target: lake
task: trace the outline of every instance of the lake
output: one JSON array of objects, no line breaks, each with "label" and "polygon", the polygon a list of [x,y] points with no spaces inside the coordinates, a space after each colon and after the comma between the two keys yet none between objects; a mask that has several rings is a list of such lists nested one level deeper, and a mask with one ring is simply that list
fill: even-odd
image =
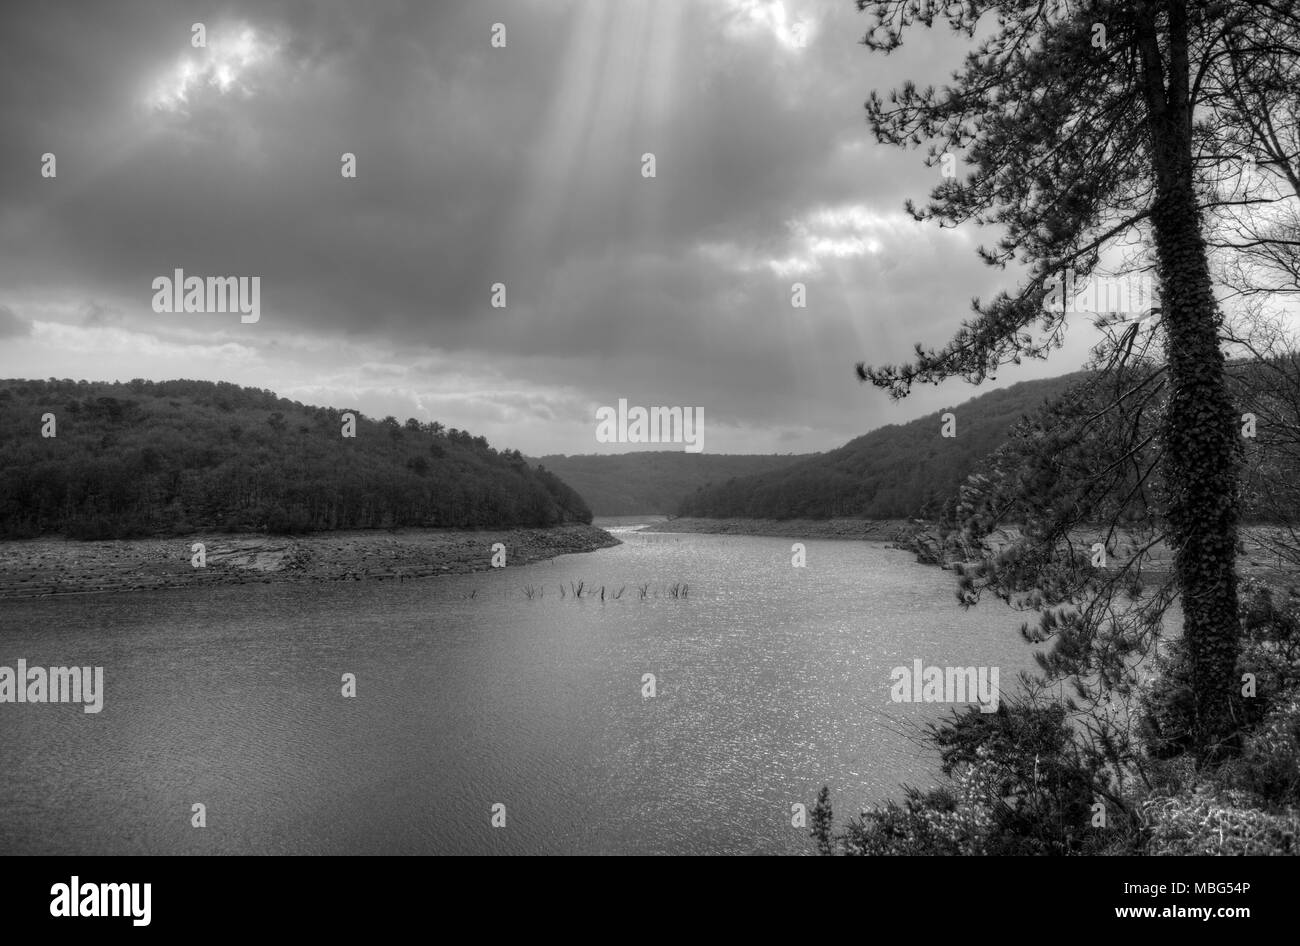
[{"label": "lake", "polygon": [[[408,582],[285,583],[0,601],[0,665],[104,667],[103,712],[86,715],[78,705],[0,703],[0,853],[87,854],[810,853],[806,831],[791,827],[791,804],[812,804],[819,786],[830,784],[837,819],[936,778],[936,755],[914,741],[918,725],[947,712],[943,705],[891,703],[891,668],[902,665],[998,666],[1004,692],[1033,661],[1017,632],[1021,617],[994,600],[964,612],[953,598],[954,576],[876,542],[807,540],[807,567],[791,567],[793,539],[637,532],[599,520],[625,540],[619,547],[482,573]],[[356,698],[341,694],[344,673],[355,674]],[[205,806],[206,828],[191,827],[195,803]],[[504,806],[504,827],[492,826],[494,805]],[[643,695],[645,674],[654,674],[654,696]],[[580,580],[587,584],[580,600],[567,591]],[[673,583],[687,583],[686,596],[671,597]]]}]

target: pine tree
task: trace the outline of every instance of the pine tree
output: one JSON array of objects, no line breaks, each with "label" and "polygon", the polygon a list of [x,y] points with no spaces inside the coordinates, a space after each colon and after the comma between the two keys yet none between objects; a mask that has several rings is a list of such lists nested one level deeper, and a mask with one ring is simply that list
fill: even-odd
[{"label": "pine tree", "polygon": [[1160,289],[1159,323],[1163,332],[1169,389],[1160,435],[1167,518],[1174,546],[1195,699],[1193,746],[1202,757],[1229,747],[1237,640],[1236,532],[1238,515],[1235,424],[1227,391],[1219,332],[1221,317],[1213,291],[1203,229],[1204,214],[1213,197],[1205,184],[1225,159],[1220,145],[1240,141],[1241,51],[1300,33],[1300,17],[1292,0],[1251,4],[1162,0],[1022,3],[1008,0],[948,4],[919,0],[858,0],[876,21],[862,42],[873,50],[888,53],[901,45],[905,31],[942,20],[969,39],[988,31],[942,91],[907,83],[884,99],[873,91],[865,109],[878,141],[903,147],[928,142],[931,166],[958,155],[973,169],[966,177],[943,179],[923,209],[907,204],[914,217],[952,227],[968,222],[997,225],[1004,235],[980,255],[996,268],[1018,261],[1028,266],[1021,286],[981,305],[944,348],[917,350],[909,364],[858,368],[859,377],[903,398],[913,385],[958,376],[976,383],[1024,357],[1044,357],[1060,344],[1071,306],[1048,307],[1050,296],[1071,269],[1081,280],[1092,276],[1107,248],[1148,241]]}]

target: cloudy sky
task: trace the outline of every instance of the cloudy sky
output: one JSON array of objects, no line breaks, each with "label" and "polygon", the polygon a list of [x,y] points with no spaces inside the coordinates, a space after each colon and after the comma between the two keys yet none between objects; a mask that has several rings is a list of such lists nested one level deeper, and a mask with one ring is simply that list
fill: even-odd
[{"label": "cloudy sky", "polygon": [[[5,4],[0,15],[0,123],[0,377],[202,378],[262,387],[302,402],[441,421],[531,454],[624,451],[595,441],[595,408],[615,404],[703,407],[705,452],[799,452],[831,448],[869,429],[963,401],[978,392],[958,380],[895,404],[855,379],[853,364],[904,360],[915,342],[943,343],[976,295],[988,298],[1012,276],[981,265],[974,248],[997,235],[914,224],[901,210],[904,197],[924,198],[937,176],[920,154],[874,145],[861,106],[872,88],[945,79],[962,49],[943,31],[915,34],[901,53],[879,57],[857,44],[869,21],[847,0],[619,0],[615,2],[316,2],[196,3],[148,2]],[[154,313],[152,281],[179,268],[190,275],[261,276],[261,320],[249,325],[230,313]],[[1054,359],[1000,374],[997,384],[1074,370],[1096,337],[1082,321]],[[807,308],[791,307],[791,283],[807,284]],[[356,179],[339,173],[344,152],[356,154]],[[207,48],[192,47],[192,23],[205,25]],[[493,283],[506,285],[506,307],[491,307]],[[41,176],[43,154],[55,154],[57,177]],[[642,177],[642,154],[655,154],[655,178]],[[505,24],[505,48],[492,47],[493,24]]]}]

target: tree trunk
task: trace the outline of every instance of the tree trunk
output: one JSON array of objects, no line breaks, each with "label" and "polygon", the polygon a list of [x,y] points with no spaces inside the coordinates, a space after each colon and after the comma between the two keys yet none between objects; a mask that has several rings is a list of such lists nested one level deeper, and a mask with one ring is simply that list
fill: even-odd
[{"label": "tree trunk", "polygon": [[1235,563],[1238,510],[1236,426],[1225,380],[1225,359],[1219,343],[1220,316],[1213,293],[1201,220],[1193,187],[1190,110],[1188,106],[1185,3],[1166,3],[1169,27],[1168,88],[1157,95],[1155,77],[1164,71],[1153,43],[1144,49],[1157,194],[1152,216],[1171,392],[1164,428],[1164,471],[1169,494],[1168,516],[1175,545],[1175,568],[1181,595],[1195,709],[1191,735],[1196,756],[1209,759],[1233,748],[1232,704],[1237,690],[1235,678],[1239,627]]}]

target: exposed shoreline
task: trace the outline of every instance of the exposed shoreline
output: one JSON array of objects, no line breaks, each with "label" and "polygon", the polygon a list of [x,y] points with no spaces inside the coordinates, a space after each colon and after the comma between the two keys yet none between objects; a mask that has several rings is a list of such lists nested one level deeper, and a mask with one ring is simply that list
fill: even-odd
[{"label": "exposed shoreline", "polygon": [[[873,520],[841,518],[823,520],[738,518],[714,519],[681,517],[654,524],[638,531],[661,533],[694,533],[878,541],[914,554],[918,563],[933,565],[950,570],[961,564],[978,560],[983,552],[1000,550],[1019,536],[1019,530],[1013,527],[996,529],[981,541],[978,548],[966,547],[957,534],[943,535],[936,523],[904,518]],[[1239,573],[1244,577],[1275,579],[1279,576],[1289,577],[1290,573],[1269,545],[1280,527],[1258,524],[1240,526]],[[1110,555],[1120,560],[1136,551],[1139,542],[1131,533],[1120,529],[1111,539]],[[1172,550],[1163,542],[1148,550],[1146,568],[1157,571],[1172,569]],[[1080,530],[1076,539],[1085,549],[1103,536],[1105,529],[1094,535]]]},{"label": "exposed shoreline", "polygon": [[[935,565],[947,570],[980,560],[984,554],[1001,550],[1020,538],[1018,527],[997,527],[973,546],[968,546],[956,532],[944,536],[936,525],[918,523],[899,534],[895,547],[913,552],[919,563]],[[1251,524],[1238,527],[1237,572],[1242,577],[1292,581],[1292,571],[1274,549],[1285,530],[1275,525]],[[1107,552],[1113,561],[1126,561],[1147,545],[1148,540],[1122,528],[1110,533],[1107,527],[1099,527],[1094,531],[1081,528],[1071,533],[1071,540],[1080,551],[1090,549],[1094,543],[1109,539]],[[1150,572],[1171,572],[1174,567],[1174,551],[1165,540],[1146,548],[1143,567]]]},{"label": "exposed shoreline", "polygon": [[728,534],[801,538],[816,538],[894,542],[900,540],[911,530],[918,529],[918,524],[906,519],[892,519],[874,520],[850,518],[818,519],[769,519],[747,518],[715,519],[680,517],[646,526],[641,532]]},{"label": "exposed shoreline", "polygon": [[[492,530],[425,529],[339,531],[293,536],[207,533],[161,539],[86,541],[57,538],[0,541],[0,600],[54,595],[151,590],[218,584],[361,580],[411,580],[490,569],[493,543],[505,545],[507,567],[618,545],[622,542],[602,529],[581,523],[547,528]],[[206,567],[196,568],[191,564],[193,543],[205,545]]]}]

